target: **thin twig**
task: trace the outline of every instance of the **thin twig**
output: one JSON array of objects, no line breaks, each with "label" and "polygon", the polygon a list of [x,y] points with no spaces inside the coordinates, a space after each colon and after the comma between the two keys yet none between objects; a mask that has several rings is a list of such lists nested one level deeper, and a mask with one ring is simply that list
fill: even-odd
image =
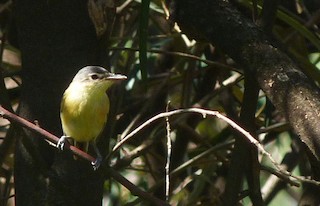
[{"label": "thin twig", "polygon": [[[167,140],[167,157],[165,169],[166,175],[165,174],[166,182],[165,191],[166,199],[167,203],[169,201],[170,183],[170,176],[169,178],[170,172],[170,163],[172,147],[171,142],[171,135],[170,137],[171,130],[170,126],[169,117],[168,116],[164,119],[166,120],[166,124]],[[170,100],[167,104],[166,111],[167,112],[168,112],[170,103]]]},{"label": "thin twig", "polygon": [[111,168],[107,168],[107,173],[118,182],[120,183],[128,189],[132,194],[141,198],[149,201],[155,205],[160,206],[170,206],[169,204],[163,201],[144,191],[139,188],[132,183],[120,174]]},{"label": "thin twig", "polygon": [[224,149],[230,147],[235,143],[234,139],[233,139],[226,142],[218,144],[203,152],[192,158],[180,165],[172,171],[171,172],[170,174],[171,176],[176,174],[183,170],[185,168],[195,163],[201,159],[202,158],[209,156],[210,154],[222,149],[223,147]]},{"label": "thin twig", "polygon": [[214,116],[223,120],[249,140],[252,144],[256,146],[261,153],[267,157],[276,168],[279,172],[286,176],[296,179],[303,182],[318,185],[320,185],[320,182],[304,177],[300,177],[292,175],[291,173],[281,168],[280,164],[275,161],[270,153],[268,153],[258,141],[248,132],[232,120],[216,111],[207,110],[199,108],[189,108],[187,109],[181,109],[175,110],[168,112],[161,113],[153,117],[146,121],[130,133],[119,142],[115,145],[112,151],[109,155],[108,158],[114,154],[122,145],[130,139],[136,134],[144,128],[149,125],[153,122],[161,118],[165,118],[171,116],[184,113],[195,113],[202,114],[203,118],[206,118],[207,115]]},{"label": "thin twig", "polygon": [[112,151],[111,155],[118,150],[121,146],[142,129],[158,119],[184,113],[197,113],[202,114],[204,118],[208,115],[216,116],[217,117],[223,120],[238,131],[248,138],[251,143],[255,144],[259,144],[257,140],[253,137],[245,130],[238,125],[230,119],[221,114],[217,111],[214,111],[197,108],[189,108],[187,109],[181,109],[175,110],[168,112],[161,113],[153,117],[146,121],[130,133],[115,145]]},{"label": "thin twig", "polygon": [[[291,178],[290,177],[290,176],[285,175],[282,173],[267,166],[261,165],[261,170],[267,171],[268,172],[276,176],[280,179],[284,180],[291,185],[298,187],[300,187],[300,184],[296,181],[295,181]],[[298,179],[296,178],[295,178],[296,180]]]},{"label": "thin twig", "polygon": [[[180,52],[174,52],[162,50],[156,49],[148,49],[147,52],[153,53],[157,53],[170,55],[182,57],[191,59],[195,60],[200,61],[209,65],[215,66],[222,69],[226,69],[232,71],[236,71],[239,73],[243,73],[235,68],[231,67],[230,67],[226,65],[216,62],[205,59],[202,58],[191,54]],[[139,49],[137,48],[119,47],[113,47],[107,49],[111,51],[114,50],[124,50],[128,51],[139,52]]]},{"label": "thin twig", "polygon": [[120,140],[124,138],[130,131],[132,128],[138,121],[142,115],[140,114],[142,113],[138,113],[133,119],[123,132],[120,136],[119,140],[120,138]]},{"label": "thin twig", "polygon": [[129,5],[129,4],[133,2],[135,0],[128,0],[126,1],[121,5],[117,7],[116,8],[116,13],[119,14],[122,12],[123,12],[123,10],[127,8]]}]

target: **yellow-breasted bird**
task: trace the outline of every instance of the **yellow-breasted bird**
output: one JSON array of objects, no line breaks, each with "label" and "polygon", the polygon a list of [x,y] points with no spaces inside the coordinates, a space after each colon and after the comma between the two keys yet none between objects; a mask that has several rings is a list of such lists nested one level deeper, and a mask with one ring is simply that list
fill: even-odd
[{"label": "yellow-breasted bird", "polygon": [[124,80],[126,76],[118,74],[114,74],[99,66],[87,66],[78,71],[69,86],[65,91],[62,98],[60,116],[64,134],[60,139],[57,145],[59,149],[63,150],[64,144],[67,138],[73,139],[75,146],[80,145],[77,143],[85,144],[84,149],[87,153],[89,142],[91,143],[97,155],[96,161],[92,163],[94,168],[96,169],[100,166],[102,159],[101,155],[96,145],[96,139],[102,131],[106,123],[109,110],[109,99],[106,92],[115,81]]}]

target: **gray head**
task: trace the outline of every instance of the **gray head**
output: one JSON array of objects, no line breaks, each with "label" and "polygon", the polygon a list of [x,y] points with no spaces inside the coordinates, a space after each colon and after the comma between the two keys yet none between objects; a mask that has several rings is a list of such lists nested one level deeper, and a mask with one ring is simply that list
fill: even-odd
[{"label": "gray head", "polygon": [[85,82],[83,81],[97,82],[101,80],[122,80],[126,79],[126,76],[118,74],[110,73],[109,71],[102,67],[98,66],[86,66],[78,71],[78,72],[73,79],[73,82]]}]

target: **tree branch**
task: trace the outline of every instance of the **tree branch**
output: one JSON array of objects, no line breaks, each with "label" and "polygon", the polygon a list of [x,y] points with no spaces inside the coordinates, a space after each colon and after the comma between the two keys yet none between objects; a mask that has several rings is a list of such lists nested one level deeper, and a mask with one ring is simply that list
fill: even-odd
[{"label": "tree branch", "polygon": [[154,116],[146,121],[131,132],[121,140],[113,147],[112,152],[108,155],[107,160],[117,151],[129,140],[133,138],[138,132],[145,128],[158,119],[185,113],[196,113],[201,114],[205,119],[207,115],[214,116],[221,119],[227,123],[244,137],[261,152],[261,154],[266,156],[271,162],[275,167],[278,172],[281,173],[288,178],[292,178],[303,182],[315,185],[320,185],[320,182],[309,178],[296,176],[293,175],[289,172],[283,169],[280,164],[275,161],[271,154],[267,152],[261,144],[248,132],[232,120],[216,111],[207,110],[199,108],[189,108],[185,109],[179,109],[167,112],[164,112]]},{"label": "tree branch", "polygon": [[[59,138],[56,136],[43,129],[28,121],[12,113],[5,109],[0,105],[0,116],[25,128],[41,135],[47,140],[51,143],[56,144],[57,144]],[[121,175],[114,170],[110,168],[106,168],[106,172],[113,178],[128,189],[134,195],[136,195],[155,204],[155,205],[162,206],[169,205],[169,204],[157,198],[142,190],[138,187],[133,184]],[[74,154],[90,162],[94,162],[95,158],[73,146],[67,143],[65,145],[65,149],[69,150],[70,151]]]},{"label": "tree branch", "polygon": [[167,206],[171,205],[157,198],[142,190],[129,181],[124,177],[117,172],[111,168],[107,168],[107,170],[106,170],[110,176],[116,180],[128,189],[134,195],[141,197],[141,198],[151,202],[158,206]]},{"label": "tree branch", "polygon": [[[282,168],[263,147],[251,134],[242,128],[230,119],[216,111],[212,111],[198,108],[190,108],[188,109],[180,109],[168,112],[161,113],[151,118],[138,127],[130,133],[123,139],[115,145],[113,149],[113,153],[109,154],[109,157],[122,146],[126,142],[141,130],[153,122],[159,119],[179,114],[186,113],[196,113],[200,114],[205,118],[207,115],[214,116],[223,120],[243,135],[251,144],[255,145],[260,152],[268,157],[271,162],[276,168],[278,172],[282,174],[281,177],[285,177],[284,180],[288,178],[292,178],[303,182],[319,186],[320,182],[310,179],[310,178],[294,176],[290,173]],[[0,105],[0,116],[7,119],[11,122],[13,122],[19,125],[43,136],[45,139],[54,144],[58,142],[59,138],[43,129],[28,121],[12,113],[5,109]],[[139,188],[134,185],[119,174],[115,174],[116,172],[112,169],[106,167],[106,171],[111,172],[111,176],[122,184],[126,187],[135,195],[141,196],[143,198],[150,201],[153,201],[154,197],[151,197],[147,192],[147,196],[145,196],[145,192]],[[91,162],[95,160],[93,157],[86,153],[73,146],[66,144],[65,148],[69,150],[74,154],[87,160]],[[167,204],[157,198],[155,202],[158,205],[165,205]],[[134,189],[131,188],[134,186]]]},{"label": "tree branch", "polygon": [[[57,144],[59,137],[56,136],[43,129],[32,123],[12,113],[5,109],[0,105],[0,116],[23,127],[28,129],[43,136],[47,140],[52,143]],[[95,158],[79,149],[78,148],[71,145],[66,142],[65,146],[64,148],[71,151],[74,154],[82,158],[91,162],[95,162]]]},{"label": "tree branch", "polygon": [[172,15],[179,25],[184,33],[187,33],[190,37],[205,39],[213,43],[223,50],[246,70],[255,76],[260,86],[274,105],[286,118],[293,130],[305,144],[310,152],[309,158],[313,167],[313,171],[317,179],[320,179],[320,129],[319,125],[320,119],[320,96],[319,91],[300,70],[298,66],[284,53],[268,40],[263,31],[242,15],[226,1],[222,0],[210,1],[212,0],[204,0],[200,3],[193,0],[176,0]]}]

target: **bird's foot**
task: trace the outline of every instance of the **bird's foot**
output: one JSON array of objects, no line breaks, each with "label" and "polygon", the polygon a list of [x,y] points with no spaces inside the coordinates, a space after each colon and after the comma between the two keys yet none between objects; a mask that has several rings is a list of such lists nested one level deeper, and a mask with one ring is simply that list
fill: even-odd
[{"label": "bird's foot", "polygon": [[92,165],[94,170],[96,171],[96,169],[97,171],[100,166],[102,162],[102,157],[100,156],[98,156],[94,162],[91,162]]},{"label": "bird's foot", "polygon": [[64,150],[65,142],[66,142],[68,138],[71,138],[68,136],[63,135],[62,137],[61,135],[61,137],[57,143],[56,147],[62,151]]}]

